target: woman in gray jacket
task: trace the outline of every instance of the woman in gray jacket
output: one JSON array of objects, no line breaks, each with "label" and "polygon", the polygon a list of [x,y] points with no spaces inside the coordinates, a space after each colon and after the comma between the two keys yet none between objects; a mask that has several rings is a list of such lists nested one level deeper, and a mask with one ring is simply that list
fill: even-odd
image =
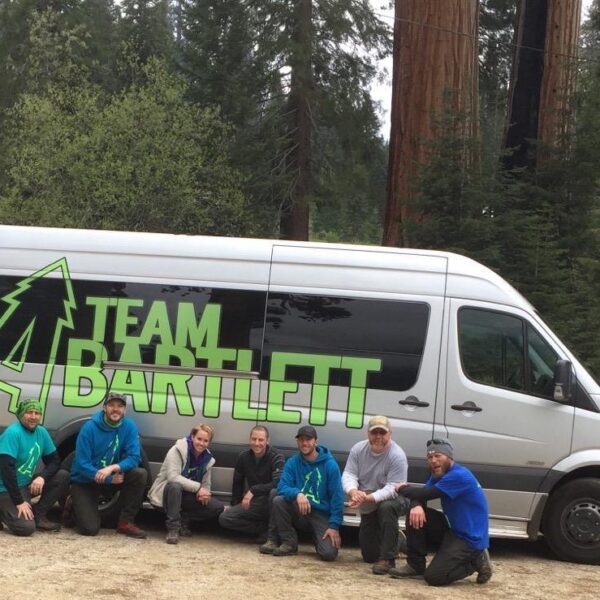
[{"label": "woman in gray jacket", "polygon": [[209,450],[209,446],[215,431],[210,425],[200,424],[192,428],[190,435],[177,440],[168,452],[157,476],[148,494],[148,498],[154,506],[164,508],[167,516],[166,521],[167,530],[166,543],[177,544],[181,535],[191,535],[187,524],[192,520],[205,520],[218,517],[224,509],[223,503],[211,497],[211,469],[216,461]]}]

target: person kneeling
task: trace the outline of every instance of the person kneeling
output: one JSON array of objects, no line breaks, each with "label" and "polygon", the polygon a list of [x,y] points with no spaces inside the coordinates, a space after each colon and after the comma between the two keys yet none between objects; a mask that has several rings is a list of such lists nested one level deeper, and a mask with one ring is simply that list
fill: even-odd
[{"label": "person kneeling", "polygon": [[186,536],[190,535],[189,524],[191,520],[206,520],[217,517],[224,511],[224,504],[211,496],[211,470],[216,461],[208,448],[215,432],[210,425],[200,424],[193,428],[188,436],[177,440],[169,450],[158,474],[148,494],[149,499],[153,506],[165,509],[167,530],[166,543],[178,544],[180,535]]}]

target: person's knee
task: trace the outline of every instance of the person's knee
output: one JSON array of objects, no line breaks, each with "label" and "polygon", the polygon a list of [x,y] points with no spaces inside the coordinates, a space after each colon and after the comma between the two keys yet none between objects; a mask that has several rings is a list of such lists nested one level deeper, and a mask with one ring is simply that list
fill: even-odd
[{"label": "person's knee", "polygon": [[96,536],[99,532],[100,528],[100,524],[78,523],[77,529],[80,534],[86,536]]},{"label": "person's knee", "polygon": [[136,467],[126,473],[126,479],[134,485],[145,486],[148,478],[148,473],[145,468],[140,467]]},{"label": "person's knee", "polygon": [[19,519],[7,525],[9,531],[14,535],[20,537],[28,537],[32,535],[36,531],[35,522],[34,520]]},{"label": "person's knee", "polygon": [[320,559],[326,562],[330,562],[335,560],[338,555],[338,549],[333,547],[320,547],[317,551],[318,555]]},{"label": "person's knee", "polygon": [[448,585],[449,581],[446,573],[438,569],[433,569],[429,566],[424,573],[424,579],[427,584],[431,586],[441,586]]},{"label": "person's knee", "polygon": [[379,518],[397,517],[399,512],[398,509],[399,507],[396,501],[387,500],[380,503],[378,508]]}]

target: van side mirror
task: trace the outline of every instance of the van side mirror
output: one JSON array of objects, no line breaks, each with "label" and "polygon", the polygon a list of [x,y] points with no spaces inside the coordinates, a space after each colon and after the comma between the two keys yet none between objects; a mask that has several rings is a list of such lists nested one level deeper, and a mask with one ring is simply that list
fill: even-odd
[{"label": "van side mirror", "polygon": [[574,382],[572,364],[570,361],[561,359],[556,362],[554,370],[554,391],[553,396],[555,401],[562,402],[567,402],[572,398],[573,392]]}]

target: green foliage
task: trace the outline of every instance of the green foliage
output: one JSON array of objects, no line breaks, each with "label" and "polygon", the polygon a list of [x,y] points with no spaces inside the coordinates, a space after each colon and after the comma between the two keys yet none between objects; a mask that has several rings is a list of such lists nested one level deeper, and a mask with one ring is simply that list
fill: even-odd
[{"label": "green foliage", "polygon": [[0,221],[7,223],[30,224],[53,226],[224,234],[241,233],[243,197],[239,187],[239,176],[228,163],[228,130],[213,110],[199,108],[185,101],[185,86],[166,71],[162,63],[151,59],[144,69],[144,85],[132,87],[120,94],[108,98],[98,88],[83,82],[75,89],[64,90],[57,85],[51,86],[46,94],[25,94],[10,115],[5,143],[9,145],[9,159],[6,166],[9,178],[0,202]]}]

